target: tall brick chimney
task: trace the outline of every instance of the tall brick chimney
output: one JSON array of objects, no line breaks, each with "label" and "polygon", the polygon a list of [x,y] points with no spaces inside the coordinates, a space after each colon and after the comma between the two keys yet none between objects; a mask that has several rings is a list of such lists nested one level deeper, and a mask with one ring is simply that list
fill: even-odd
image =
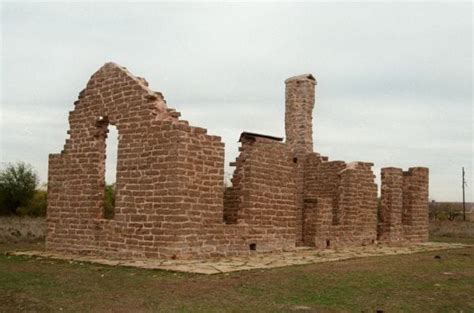
[{"label": "tall brick chimney", "polygon": [[286,142],[297,154],[313,152],[312,127],[312,112],[314,107],[315,97],[315,86],[317,83],[315,78],[310,74],[305,74],[286,79],[285,82],[286,86],[285,99],[286,100],[285,113]]},{"label": "tall brick chimney", "polygon": [[289,78],[285,82],[286,85],[285,98],[286,103],[285,108],[285,118],[286,140],[287,145],[292,149],[293,155],[293,162],[296,163],[295,175],[295,179],[297,187],[297,199],[296,203],[297,207],[296,216],[296,231],[295,242],[298,247],[304,245],[303,231],[304,219],[304,184],[305,158],[309,153],[313,152],[312,127],[312,112],[314,107],[316,79],[310,74],[305,74]]}]

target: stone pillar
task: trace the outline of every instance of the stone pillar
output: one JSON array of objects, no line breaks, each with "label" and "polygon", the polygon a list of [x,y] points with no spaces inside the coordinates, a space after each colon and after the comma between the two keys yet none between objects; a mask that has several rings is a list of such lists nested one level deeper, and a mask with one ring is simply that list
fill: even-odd
[{"label": "stone pillar", "polygon": [[295,240],[297,246],[304,245],[303,233],[304,223],[304,203],[303,199],[304,195],[304,176],[305,170],[304,166],[306,156],[313,151],[312,130],[312,112],[314,107],[316,79],[310,73],[285,79],[286,88],[285,95],[286,106],[285,104],[285,117],[286,143],[293,154],[293,162],[296,163],[295,178],[297,194],[296,197],[296,231]]},{"label": "stone pillar", "polygon": [[292,77],[285,80],[286,87],[285,98],[286,103],[285,108],[285,120],[286,142],[295,152],[302,153],[300,152],[307,153],[313,152],[312,127],[312,115],[315,99],[315,90],[316,80],[310,73],[298,76]]},{"label": "stone pillar", "polygon": [[404,182],[402,169],[391,167],[381,168],[381,202],[379,215],[380,219],[378,227],[378,239],[381,241],[386,241],[390,242],[402,240],[403,238],[402,220],[403,200],[403,188]]},{"label": "stone pillar", "polygon": [[428,228],[429,224],[428,215],[428,199],[429,177],[429,169],[422,167],[413,167],[407,171],[397,168],[383,168],[381,177],[382,181],[380,221],[378,227],[378,240],[387,242],[404,241],[420,242],[428,240]]},{"label": "stone pillar", "polygon": [[402,222],[404,229],[404,235],[406,240],[416,242],[428,241],[429,223],[428,201],[429,191],[429,170],[425,167],[413,167],[403,173],[403,205]]}]

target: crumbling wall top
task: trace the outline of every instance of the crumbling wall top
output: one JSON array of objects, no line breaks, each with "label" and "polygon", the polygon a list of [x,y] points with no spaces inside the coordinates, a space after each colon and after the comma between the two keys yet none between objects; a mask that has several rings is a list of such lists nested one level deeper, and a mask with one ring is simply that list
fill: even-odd
[{"label": "crumbling wall top", "polygon": [[287,84],[294,81],[308,81],[313,82],[316,86],[317,82],[315,78],[312,74],[308,73],[309,74],[304,74],[296,76],[291,77],[285,80],[285,84]]}]

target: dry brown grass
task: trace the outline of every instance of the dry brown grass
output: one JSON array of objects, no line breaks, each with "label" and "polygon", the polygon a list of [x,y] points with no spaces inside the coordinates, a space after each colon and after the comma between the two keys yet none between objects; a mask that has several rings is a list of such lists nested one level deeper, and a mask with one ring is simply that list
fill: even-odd
[{"label": "dry brown grass", "polygon": [[430,237],[448,237],[469,238],[474,238],[474,221],[432,221],[430,224]]},{"label": "dry brown grass", "polygon": [[43,241],[45,236],[46,227],[46,223],[45,218],[41,217],[32,217],[4,216],[0,216],[0,243],[6,244],[4,243],[27,242],[25,243],[32,242]]}]

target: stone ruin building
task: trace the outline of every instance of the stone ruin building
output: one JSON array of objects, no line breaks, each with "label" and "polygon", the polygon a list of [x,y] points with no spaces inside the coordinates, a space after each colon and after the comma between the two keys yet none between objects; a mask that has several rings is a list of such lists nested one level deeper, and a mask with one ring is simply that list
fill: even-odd
[{"label": "stone ruin building", "polygon": [[[149,89],[146,80],[134,76],[123,67],[108,62],[92,76],[69,115],[70,131],[62,152],[49,157],[47,232],[47,250],[123,258],[203,258],[247,254],[253,251],[268,252],[291,251],[301,247],[320,249],[348,246],[370,245],[379,242],[420,242],[428,239],[428,168],[414,167],[407,171],[397,168],[383,168],[381,175],[381,206],[377,205],[377,187],[372,169],[373,163],[333,161],[313,151],[312,115],[314,106],[316,79],[309,74],[286,79],[286,139],[246,132],[240,135],[240,154],[231,165],[235,167],[231,188],[224,188],[224,145],[220,137],[209,135],[204,128],[191,126],[173,109],[168,107],[162,94]],[[105,157],[108,125],[115,125],[119,131],[114,216],[108,218],[104,214]]]}]

